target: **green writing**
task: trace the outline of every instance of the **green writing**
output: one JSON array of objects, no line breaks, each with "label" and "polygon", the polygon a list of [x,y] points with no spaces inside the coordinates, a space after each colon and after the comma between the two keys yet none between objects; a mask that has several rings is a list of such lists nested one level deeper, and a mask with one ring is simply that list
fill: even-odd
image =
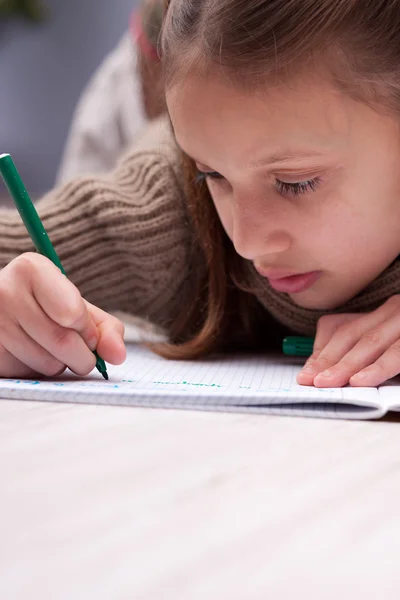
[{"label": "green writing", "polygon": [[179,382],[161,381],[155,381],[152,383],[156,384],[167,385],[182,385],[200,387],[216,388],[220,388],[224,386],[222,386],[218,384],[195,383],[183,381]]}]

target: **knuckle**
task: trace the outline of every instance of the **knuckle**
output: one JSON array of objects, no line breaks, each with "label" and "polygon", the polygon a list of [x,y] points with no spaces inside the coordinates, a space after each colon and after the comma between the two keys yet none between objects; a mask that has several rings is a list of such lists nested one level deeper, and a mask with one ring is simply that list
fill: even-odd
[{"label": "knuckle", "polygon": [[390,349],[392,353],[396,355],[399,359],[400,361],[400,341],[398,341],[393,344]]},{"label": "knuckle", "polygon": [[359,369],[359,368],[355,362],[355,361],[347,357],[343,357],[339,364],[341,369],[345,370],[347,372],[356,373]]},{"label": "knuckle", "polygon": [[118,333],[123,337],[124,337],[125,333],[125,326],[121,320],[116,317],[112,317],[112,324],[115,328]]},{"label": "knuckle", "polygon": [[74,338],[74,331],[70,329],[62,327],[56,327],[53,332],[52,340],[55,345],[60,348],[64,348],[70,346]]},{"label": "knuckle", "polygon": [[355,323],[354,321],[351,321],[347,322],[338,324],[337,329],[336,327],[335,333],[340,335],[342,338],[342,336],[346,336],[346,337],[351,335],[353,338],[355,331]]},{"label": "knuckle", "polygon": [[350,342],[355,343],[359,341],[362,336],[359,331],[359,324],[354,322],[355,321],[350,321],[339,325],[334,329],[332,333],[332,337],[335,341],[346,342]]},{"label": "knuckle", "polygon": [[40,372],[44,375],[48,377],[54,377],[59,375],[65,371],[66,366],[52,356],[48,356],[50,357],[44,359],[41,365]]},{"label": "knuckle", "polygon": [[400,340],[390,346],[387,352],[375,361],[374,366],[380,371],[382,375],[386,377],[388,370],[388,366],[393,365],[393,361],[399,368],[400,373]]},{"label": "knuckle", "polygon": [[318,321],[317,327],[319,326],[325,329],[327,329],[333,332],[351,329],[353,328],[355,323],[357,323],[361,320],[362,322],[363,315],[358,313],[339,313],[337,314],[330,314],[321,316]]},{"label": "knuckle", "polygon": [[21,276],[25,278],[37,269],[38,263],[38,255],[32,252],[28,252],[20,255],[14,259],[10,265],[17,276]]},{"label": "knuckle", "polygon": [[23,286],[26,287],[26,283],[31,277],[36,268],[35,261],[36,255],[33,253],[24,253],[14,259],[1,270],[0,285],[0,301],[2,307],[11,301],[13,302],[18,298],[22,296],[21,291]]},{"label": "knuckle", "polygon": [[333,335],[340,327],[345,324],[342,323],[343,319],[342,315],[338,314],[327,314],[329,315],[324,315],[319,318],[317,325],[317,335],[328,332]]},{"label": "knuckle", "polygon": [[0,305],[3,309],[9,303],[14,301],[14,299],[13,286],[9,285],[7,279],[6,281],[3,277],[0,282]]},{"label": "knuckle", "polygon": [[69,295],[68,300],[63,307],[62,313],[59,320],[60,325],[67,328],[74,329],[82,318],[86,309],[82,298],[77,288],[73,286]]},{"label": "knuckle", "polygon": [[54,269],[54,266],[50,260],[40,254],[32,252],[27,252],[18,256],[5,266],[2,272],[2,277],[4,274],[5,281],[11,286],[17,282],[19,286],[25,285],[25,287],[29,286],[33,278],[38,278],[43,277],[43,273],[47,273],[49,266]]},{"label": "knuckle", "polygon": [[93,369],[95,366],[96,362],[93,356],[93,360],[86,362],[86,364],[83,363],[76,367],[74,367],[73,372],[80,376],[85,376],[89,374]]},{"label": "knuckle", "polygon": [[328,356],[324,355],[319,355],[317,359],[317,362],[319,366],[323,369],[328,368],[326,367],[330,366],[331,361]]},{"label": "knuckle", "polygon": [[363,335],[360,341],[366,344],[366,345],[375,347],[376,346],[380,346],[382,342],[382,338],[381,334],[377,331],[369,331]]},{"label": "knuckle", "polygon": [[324,315],[320,317],[317,324],[317,327],[323,328],[324,327],[334,324],[336,320],[335,317],[338,315]]},{"label": "knuckle", "polygon": [[377,359],[374,363],[374,369],[377,369],[382,374],[386,372],[386,368],[384,363],[381,359]]}]

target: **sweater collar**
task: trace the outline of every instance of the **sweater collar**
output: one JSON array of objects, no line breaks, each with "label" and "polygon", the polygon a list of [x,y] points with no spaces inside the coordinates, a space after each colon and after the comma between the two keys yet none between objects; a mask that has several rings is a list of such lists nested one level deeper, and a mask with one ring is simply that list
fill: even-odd
[{"label": "sweater collar", "polygon": [[327,314],[335,314],[355,312],[359,313],[368,312],[375,310],[393,295],[400,293],[400,256],[373,281],[359,293],[343,305],[333,310],[326,310],[310,309],[298,306],[288,294],[279,292],[273,289],[266,278],[262,277],[254,267],[252,263],[247,261],[244,269],[246,278],[245,285],[251,288],[262,305],[281,323],[296,333],[309,336],[315,336],[317,324],[320,317]]}]

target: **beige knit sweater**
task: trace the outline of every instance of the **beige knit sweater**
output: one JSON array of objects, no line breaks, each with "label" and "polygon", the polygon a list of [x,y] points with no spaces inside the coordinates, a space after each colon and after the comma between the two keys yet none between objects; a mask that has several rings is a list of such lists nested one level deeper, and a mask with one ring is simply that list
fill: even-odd
[{"label": "beige knit sweater", "polygon": [[[37,209],[69,277],[78,287],[86,299],[108,311],[119,310],[145,318],[166,329],[184,308],[185,291],[195,273],[191,270],[190,257],[191,230],[186,214],[177,149],[167,119],[161,118],[152,124],[130,152],[123,157],[115,171],[106,176],[80,178],[49,194],[37,203]],[[245,261],[249,283],[257,288],[257,297],[281,335],[290,332],[314,336],[319,317],[327,312],[298,307],[287,294],[279,293],[272,289],[265,278],[258,275],[250,262]],[[393,294],[400,293],[400,261],[396,261],[356,297],[340,308],[329,312],[367,312],[375,309]],[[17,211],[4,209],[0,211],[0,268],[21,253],[34,250]]]}]

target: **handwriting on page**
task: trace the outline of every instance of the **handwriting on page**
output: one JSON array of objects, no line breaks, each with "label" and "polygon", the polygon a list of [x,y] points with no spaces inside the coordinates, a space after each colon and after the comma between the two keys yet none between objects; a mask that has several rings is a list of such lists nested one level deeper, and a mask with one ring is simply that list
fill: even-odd
[{"label": "handwriting on page", "polygon": [[[301,362],[281,357],[273,359],[265,357],[225,356],[212,359],[192,361],[169,361],[154,354],[145,348],[133,347],[128,350],[126,362],[120,366],[109,366],[109,381],[105,381],[95,370],[89,377],[82,379],[69,372],[55,379],[26,380],[10,379],[4,381],[17,386],[30,386],[58,388],[60,392],[74,388],[90,388],[105,392],[113,390],[170,390],[196,396],[206,394],[211,396],[230,394],[269,394],[286,395],[290,394],[303,395],[305,388],[296,384],[296,376],[301,366]],[[307,388],[307,395],[314,389],[316,393],[332,394],[332,390],[327,388]]]},{"label": "handwriting on page", "polygon": [[354,388],[347,386],[340,388],[316,388],[312,386],[299,386],[295,380],[304,360],[280,355],[256,356],[225,355],[190,361],[171,361],[157,356],[148,349],[137,346],[128,347],[127,360],[120,366],[108,365],[109,380],[105,381],[95,369],[87,378],[78,377],[68,370],[56,379],[40,378],[29,380],[16,379],[0,380],[0,399],[82,403],[160,408],[236,411],[276,414],[305,415],[348,418],[374,418],[382,416],[383,410],[377,388]]}]

